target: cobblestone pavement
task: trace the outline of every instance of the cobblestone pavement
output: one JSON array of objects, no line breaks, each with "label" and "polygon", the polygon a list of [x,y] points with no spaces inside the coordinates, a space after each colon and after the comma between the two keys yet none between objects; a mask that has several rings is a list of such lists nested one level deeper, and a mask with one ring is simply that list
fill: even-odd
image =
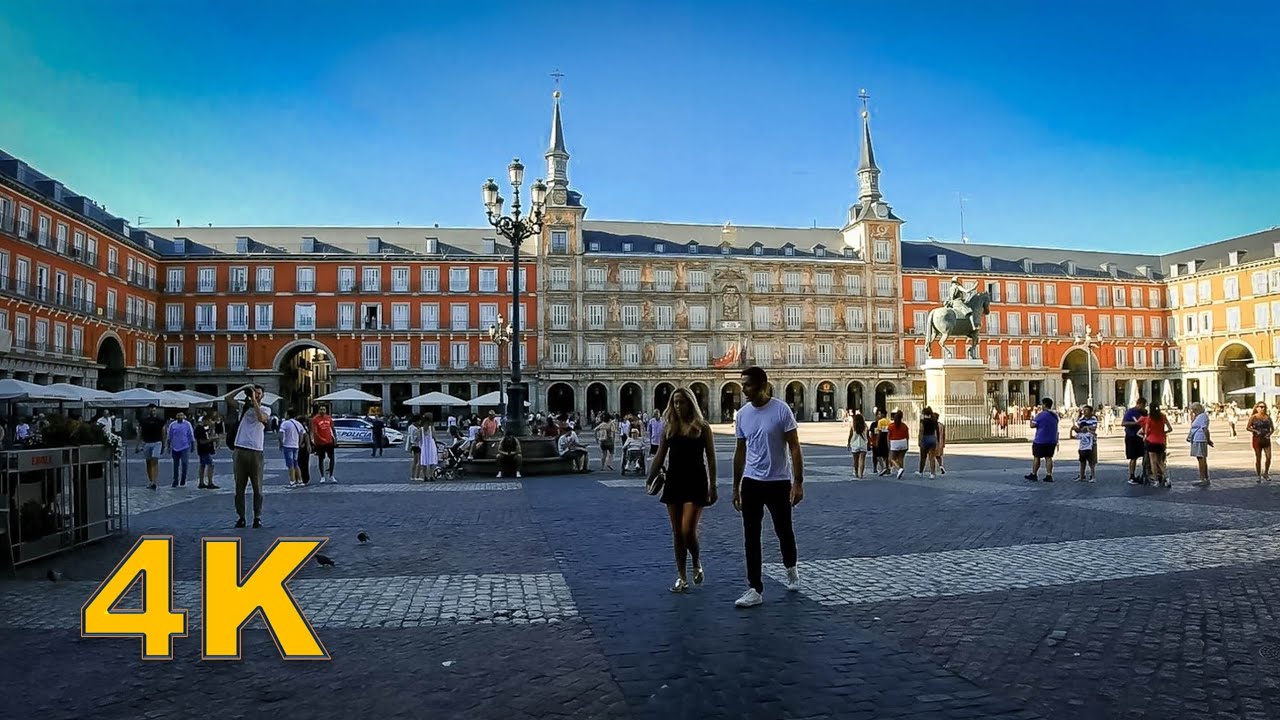
[{"label": "cobblestone pavement", "polygon": [[[786,593],[774,540],[766,527],[766,603],[744,612],[731,604],[744,588],[740,524],[727,499],[732,438],[718,442],[723,501],[705,511],[702,538],[706,582],[682,596],[666,591],[673,579],[668,518],[637,477],[599,471],[586,476],[409,484],[402,453],[373,458],[358,450],[339,451],[340,484],[288,490],[278,455],[269,451],[263,530],[235,530],[225,458],[217,492],[188,488],[145,490],[141,464],[129,458],[131,535],[21,568],[0,587],[0,717],[29,718],[456,718],[1200,718],[1275,718],[1280,710],[1280,487],[1256,484],[1242,441],[1220,440],[1212,488],[1196,490],[1187,459],[1173,458],[1174,489],[1126,486],[1116,438],[1105,439],[1098,484],[1073,483],[1075,464],[1059,465],[1057,484],[1028,483],[1025,442],[948,447],[947,476],[852,480],[839,426],[803,426],[810,488],[795,515],[803,581],[800,592]],[[282,536],[324,536],[334,568],[305,567],[289,586],[334,659],[327,662],[283,662],[260,619],[246,625],[242,663],[200,661],[199,537],[242,537],[245,568]],[[175,604],[190,610],[190,637],[176,640],[174,661],[143,663],[136,640],[79,637],[77,613],[97,585],[142,533],[174,535]],[[58,583],[44,579],[50,568],[65,574]]]}]

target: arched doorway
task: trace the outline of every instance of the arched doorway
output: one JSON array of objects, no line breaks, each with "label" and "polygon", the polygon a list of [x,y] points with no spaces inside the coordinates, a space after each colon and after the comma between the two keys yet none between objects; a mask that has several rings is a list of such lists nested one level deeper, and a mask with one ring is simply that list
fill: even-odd
[{"label": "arched doorway", "polygon": [[675,388],[672,384],[663,382],[659,384],[655,387],[653,401],[653,408],[660,413],[665,411],[671,395]]},{"label": "arched doorway", "polygon": [[[1070,407],[1080,407],[1088,403],[1091,398],[1096,401],[1097,397],[1090,385],[1091,379],[1099,375],[1100,367],[1091,353],[1080,347],[1070,349],[1064,356],[1062,361],[1063,383],[1063,398],[1052,398],[1056,404],[1061,403],[1065,405],[1070,401]],[[1040,400],[1038,393],[1032,393],[1034,403]],[[1093,372],[1090,374],[1090,362],[1093,366]]]},{"label": "arched doorway", "polygon": [[96,389],[111,392],[117,392],[125,389],[125,359],[123,350],[119,340],[113,335],[104,335],[100,342],[96,358],[97,363],[101,366],[98,372]]},{"label": "arched doorway", "polygon": [[804,417],[805,409],[805,386],[800,381],[793,381],[785,387],[785,401],[792,411],[798,421],[808,419]]},{"label": "arched doorway", "polygon": [[875,408],[883,411],[887,413],[889,409],[888,406],[889,400],[896,392],[894,385],[888,381],[880,382],[876,387],[875,396]]},{"label": "arched doorway", "polygon": [[864,387],[862,383],[857,381],[853,381],[847,384],[846,393],[846,406],[849,410],[860,411],[864,410]]},{"label": "arched doorway", "polygon": [[632,414],[638,415],[642,411],[643,399],[641,387],[635,383],[625,383],[620,390],[620,398],[619,409],[621,413],[625,415]]},{"label": "arched doorway", "polygon": [[586,392],[586,406],[588,413],[602,413],[608,411],[608,391],[604,384],[596,382],[589,385]]},{"label": "arched doorway", "polygon": [[689,385],[689,389],[693,394],[697,404],[704,417],[710,422],[715,422],[710,416],[709,407],[709,389],[706,384],[699,382],[694,382]]},{"label": "arched doorway", "polygon": [[573,412],[575,408],[575,394],[573,388],[565,383],[555,383],[548,388],[547,397],[547,409],[551,414],[556,415]]},{"label": "arched doorway", "polygon": [[1252,395],[1229,395],[1230,392],[1255,385],[1254,378],[1254,370],[1248,366],[1254,363],[1255,356],[1251,348],[1243,343],[1234,342],[1224,347],[1220,354],[1217,362],[1220,387],[1220,402],[1236,400],[1242,405],[1253,400]]},{"label": "arched doorway", "polygon": [[741,407],[742,401],[742,390],[740,385],[735,382],[729,382],[721,387],[720,395],[721,421],[726,422],[732,421],[735,413]]},{"label": "arched doorway", "polygon": [[835,384],[828,381],[822,381],[817,385],[816,398],[816,403],[817,421],[836,419]]},{"label": "arched doorway", "polygon": [[314,398],[332,393],[333,356],[324,345],[313,341],[297,341],[285,346],[277,356],[275,366],[280,374],[280,395],[283,400],[278,410],[285,413],[291,407],[303,413],[312,409]]},{"label": "arched doorway", "polygon": [[1190,398],[1190,402],[1202,402],[1200,383],[1198,379],[1193,378],[1187,380],[1188,392]]}]

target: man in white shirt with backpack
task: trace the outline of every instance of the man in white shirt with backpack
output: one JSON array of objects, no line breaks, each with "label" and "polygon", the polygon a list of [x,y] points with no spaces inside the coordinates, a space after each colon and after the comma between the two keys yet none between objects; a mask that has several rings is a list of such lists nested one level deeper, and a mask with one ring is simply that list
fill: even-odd
[{"label": "man in white shirt with backpack", "polygon": [[301,443],[305,440],[307,432],[305,427],[297,419],[297,411],[291,407],[287,413],[288,419],[280,425],[279,433],[280,445],[289,478],[288,488],[295,488],[302,487],[301,472],[299,461],[299,456]]},{"label": "man in white shirt with backpack", "polygon": [[744,397],[749,401],[738,412],[736,423],[736,446],[733,469],[733,507],[742,513],[749,589],[734,603],[739,608],[758,606],[763,602],[761,535],[764,510],[768,509],[779,543],[787,578],[785,587],[792,592],[800,588],[795,537],[792,525],[792,508],[803,500],[803,461],[794,414],[787,405],[769,394],[767,373],[760,367],[750,367],[743,371],[741,379]]}]

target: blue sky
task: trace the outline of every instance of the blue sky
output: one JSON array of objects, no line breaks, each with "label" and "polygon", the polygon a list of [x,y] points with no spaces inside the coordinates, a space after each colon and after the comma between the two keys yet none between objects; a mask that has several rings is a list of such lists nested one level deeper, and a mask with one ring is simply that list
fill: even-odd
[{"label": "blue sky", "polygon": [[855,195],[857,89],[868,88],[883,192],[906,222],[905,237],[955,239],[960,235],[958,192],[966,197],[966,233],[975,242],[1163,252],[1280,225],[1280,54],[1273,51],[1280,10],[1275,3],[1125,2],[679,3],[245,2],[7,0],[0,21],[0,146],[126,217],[146,216],[154,224],[385,224],[465,226],[483,223],[479,187],[518,154],[541,176],[551,111],[551,71],[561,69],[571,182],[585,196],[590,218],[837,227]]}]

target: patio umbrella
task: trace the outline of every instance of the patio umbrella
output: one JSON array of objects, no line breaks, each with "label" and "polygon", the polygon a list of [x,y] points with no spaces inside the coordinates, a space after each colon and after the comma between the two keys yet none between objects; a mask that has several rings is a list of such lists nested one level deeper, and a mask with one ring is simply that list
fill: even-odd
[{"label": "patio umbrella", "polygon": [[1128,382],[1126,396],[1127,400],[1126,407],[1133,407],[1136,403],[1139,396],[1138,389],[1138,385],[1136,379],[1130,379]]},{"label": "patio umbrella", "polygon": [[1167,380],[1162,383],[1161,398],[1161,407],[1172,407],[1174,403],[1172,382]]},{"label": "patio umbrella", "polygon": [[69,383],[56,383],[46,387],[51,391],[55,391],[77,400],[85,402],[91,405],[96,401],[107,400],[113,397],[110,392],[84,386],[73,385]]},{"label": "patio umbrella", "polygon": [[25,401],[29,400],[44,401],[76,402],[80,399],[76,394],[51,386],[42,385],[14,379],[1,379],[0,384],[0,400]]},{"label": "patio umbrella", "polygon": [[316,398],[316,402],[380,402],[381,398],[354,388],[350,388],[341,390]]},{"label": "patio umbrella", "polygon": [[[493,391],[473,399],[466,403],[472,406],[482,407],[489,406],[496,406],[502,404],[502,395],[500,391]],[[525,400],[525,405],[528,406],[529,402]]]},{"label": "patio umbrella", "polygon": [[1066,409],[1075,407],[1076,402],[1074,384],[1072,380],[1069,378],[1065,381],[1063,401],[1063,408]]},{"label": "patio umbrella", "polygon": [[1250,386],[1227,392],[1226,395],[1230,396],[1237,395],[1256,395],[1277,391],[1276,387],[1260,385]]},{"label": "patio umbrella", "polygon": [[445,393],[436,391],[427,393],[410,399],[404,402],[405,405],[412,406],[465,406],[469,404],[467,401]]},{"label": "patio umbrella", "polygon": [[182,397],[174,391],[156,391],[143,388],[133,388],[113,393],[111,398],[94,401],[90,404],[103,407],[128,408],[136,408],[145,407],[152,404],[167,408],[184,408],[190,405],[191,399]]}]

